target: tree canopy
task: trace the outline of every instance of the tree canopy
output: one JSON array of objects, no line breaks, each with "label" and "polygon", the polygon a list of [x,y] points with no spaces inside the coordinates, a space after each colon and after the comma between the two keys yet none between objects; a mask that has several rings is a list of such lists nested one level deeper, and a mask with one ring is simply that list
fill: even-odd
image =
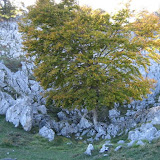
[{"label": "tree canopy", "polygon": [[9,1],[11,0],[1,0],[0,3],[0,18],[3,19],[8,19],[12,18],[16,16],[16,7]]},{"label": "tree canopy", "polygon": [[35,68],[34,72],[35,76],[45,90],[45,95],[47,98],[47,104],[53,104],[59,107],[64,107],[69,109],[78,108],[86,108],[91,110],[103,106],[111,107],[116,102],[118,103],[129,102],[133,100],[142,100],[142,98],[151,92],[150,89],[153,88],[155,81],[151,79],[143,77],[139,69],[142,68],[147,72],[147,68],[150,64],[150,58],[159,61],[159,54],[156,53],[156,49],[160,49],[160,39],[159,41],[160,25],[159,20],[156,15],[145,12],[143,12],[138,15],[134,16],[128,7],[125,8],[117,12],[113,15],[101,10],[94,10],[91,8],[77,5],[74,0],[63,0],[58,4],[51,0],[38,0],[36,4],[30,7],[28,12],[20,25],[21,32],[23,33],[24,45],[24,50],[28,52],[28,56],[34,57]]}]

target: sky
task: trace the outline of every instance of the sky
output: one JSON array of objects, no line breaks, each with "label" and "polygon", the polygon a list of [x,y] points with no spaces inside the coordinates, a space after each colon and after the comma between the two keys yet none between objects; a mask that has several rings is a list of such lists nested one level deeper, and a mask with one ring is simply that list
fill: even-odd
[{"label": "sky", "polygon": [[[76,0],[78,1],[80,5],[88,5],[92,7],[94,9],[100,8],[107,11],[108,12],[112,12],[116,9],[119,9],[121,7],[120,3],[125,2],[127,1],[125,0]],[[146,9],[151,12],[155,11],[159,9],[160,9],[160,0],[132,0],[131,7],[132,9],[136,10],[140,11],[138,10]],[[36,0],[11,0],[18,3],[20,3],[20,1],[25,2],[23,3],[27,6],[35,3]],[[56,0],[56,2],[58,2],[61,0]]]}]

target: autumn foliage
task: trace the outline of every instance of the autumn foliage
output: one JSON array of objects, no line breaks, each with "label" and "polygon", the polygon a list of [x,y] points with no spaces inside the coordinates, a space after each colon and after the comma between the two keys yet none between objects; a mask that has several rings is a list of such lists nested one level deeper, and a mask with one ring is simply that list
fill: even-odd
[{"label": "autumn foliage", "polygon": [[160,40],[158,39],[160,31],[160,23],[158,17],[156,15],[145,12],[143,12],[138,15],[134,16],[131,12],[128,7],[119,11],[113,15],[101,10],[94,10],[85,6],[82,7],[76,4],[75,0],[63,0],[58,4],[50,0],[38,0],[37,3],[29,8],[29,12],[25,17],[20,25],[20,29],[23,34],[24,44],[24,48],[30,57],[34,57],[35,68],[34,73],[37,79],[44,88],[46,90],[45,95],[47,98],[47,104],[52,104],[70,109],[77,107],[82,108],[87,108],[91,110],[102,106],[111,107],[116,102],[118,103],[129,102],[133,100],[142,100],[143,97],[150,93],[150,89],[153,88],[154,80],[143,77],[139,70],[143,68],[147,73],[147,68],[150,64],[150,59],[154,59],[155,61],[159,61],[159,56],[155,50],[160,48]]}]

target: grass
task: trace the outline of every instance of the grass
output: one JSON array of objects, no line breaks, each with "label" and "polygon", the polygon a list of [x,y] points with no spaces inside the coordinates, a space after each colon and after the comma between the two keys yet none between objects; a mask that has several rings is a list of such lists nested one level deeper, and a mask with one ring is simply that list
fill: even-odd
[{"label": "grass", "polygon": [[93,143],[95,149],[93,152],[92,156],[83,155],[88,145],[83,143],[83,141],[77,141],[73,138],[69,139],[64,137],[59,136],[55,136],[54,141],[50,142],[36,134],[35,133],[36,128],[29,132],[25,132],[21,127],[16,128],[11,124],[5,121],[5,117],[0,115],[0,159],[5,158],[17,158],[17,160],[135,160],[139,159],[144,160],[149,160],[153,159],[155,160],[159,160],[160,146],[160,139],[154,141],[150,144],[148,143],[144,146],[135,146],[131,148],[128,148],[124,145],[119,151],[115,152],[114,149],[117,145],[117,140],[124,139],[128,138],[124,135],[120,137],[113,139],[112,143],[114,143],[112,147],[109,151],[107,157],[104,157],[104,154],[99,154],[99,151],[105,140]]}]

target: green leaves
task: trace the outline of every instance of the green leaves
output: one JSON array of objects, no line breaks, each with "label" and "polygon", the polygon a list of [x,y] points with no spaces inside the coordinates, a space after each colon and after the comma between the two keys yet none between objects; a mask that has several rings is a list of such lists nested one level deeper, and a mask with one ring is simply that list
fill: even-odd
[{"label": "green leaves", "polygon": [[[77,107],[87,107],[88,109],[92,109],[103,106],[111,107],[115,102],[122,103],[125,101],[129,102],[132,100],[141,100],[146,95],[150,93],[150,88],[152,88],[155,81],[142,77],[139,68],[147,69],[150,64],[150,58],[159,61],[159,56],[154,52],[159,46],[160,42],[157,38],[159,34],[159,27],[158,18],[151,14],[144,13],[133,22],[129,21],[131,14],[128,8],[120,10],[119,12],[114,15],[109,15],[108,13],[86,7],[81,7],[76,4],[74,0],[65,0],[58,4],[53,1],[47,0],[43,1],[39,0],[35,6],[30,7],[29,12],[24,19],[20,27],[23,34],[24,42],[24,49],[28,52],[28,56],[34,56],[36,67],[34,72],[37,79],[46,90],[45,95],[48,100],[48,104],[53,103],[57,106],[61,106],[70,109]],[[144,55],[141,52],[145,50],[149,52]]]}]

